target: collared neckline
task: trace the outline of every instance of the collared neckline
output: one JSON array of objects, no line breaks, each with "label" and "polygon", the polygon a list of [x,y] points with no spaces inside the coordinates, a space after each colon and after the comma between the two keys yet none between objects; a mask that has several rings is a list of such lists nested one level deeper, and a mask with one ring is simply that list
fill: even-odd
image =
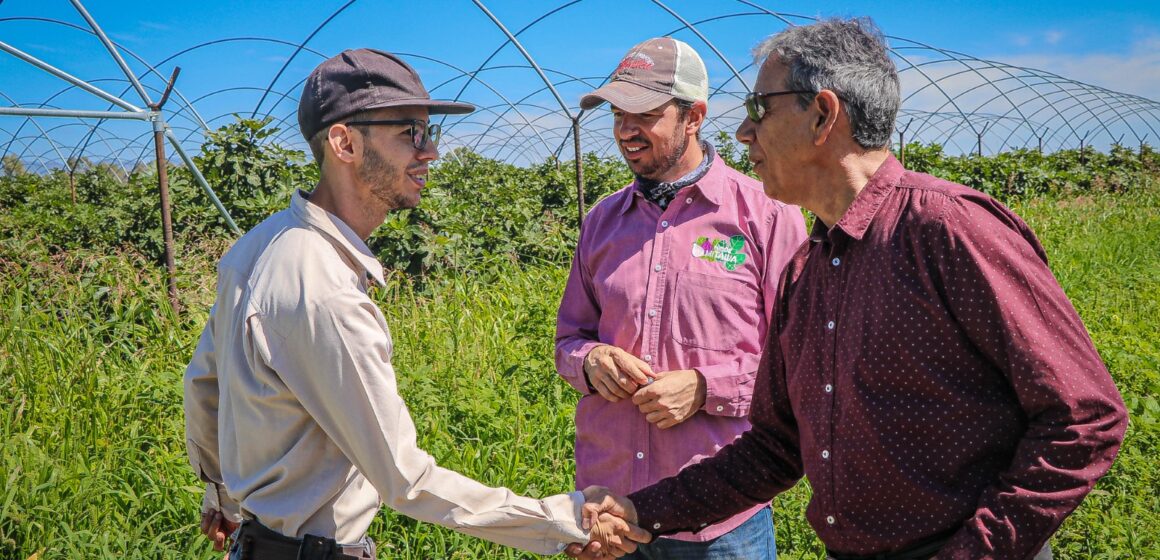
[{"label": "collared neckline", "polygon": [[[722,183],[719,178],[726,173],[726,165],[719,154],[715,155],[708,171],[700,180],[693,184],[685,187],[678,191],[678,195],[687,189],[697,189],[706,200],[716,206],[720,206]],[[618,211],[619,216],[625,214],[632,206],[635,200],[644,198],[635,179],[629,187],[629,191],[622,202]]]},{"label": "collared neckline", "polygon": [[315,204],[309,201],[308,194],[298,189],[292,199],[291,210],[294,215],[305,223],[325,233],[338,242],[339,247],[363,267],[365,273],[380,285],[385,285],[383,267],[363,240],[346,224],[341,219]]},{"label": "collared neckline", "polygon": [[835,225],[827,231],[821,220],[816,220],[810,239],[816,241],[815,236],[824,237],[835,229],[840,230],[854,240],[861,240],[887,197],[897,184],[905,170],[895,157],[890,154],[862,189]]}]

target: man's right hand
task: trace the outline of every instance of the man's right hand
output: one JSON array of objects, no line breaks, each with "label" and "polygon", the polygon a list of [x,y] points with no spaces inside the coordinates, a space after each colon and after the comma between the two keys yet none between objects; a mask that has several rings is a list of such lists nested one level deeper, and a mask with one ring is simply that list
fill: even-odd
[{"label": "man's right hand", "polygon": [[200,529],[203,534],[213,542],[215,551],[221,551],[225,550],[227,542],[230,536],[238,528],[239,524],[231,520],[224,514],[217,510],[210,510],[202,513],[201,520]]},{"label": "man's right hand", "polygon": [[584,560],[601,559],[611,557],[619,558],[625,554],[634,552],[638,543],[646,543],[652,541],[652,535],[647,531],[635,526],[636,513],[635,508],[629,500],[612,494],[608,488],[600,486],[590,486],[583,491],[586,502],[582,509],[582,527],[590,533],[591,541],[585,545],[574,543],[567,546],[564,551],[567,556]]},{"label": "man's right hand", "polygon": [[654,375],[649,365],[635,356],[618,347],[610,345],[600,345],[592,349],[584,358],[584,371],[590,385],[603,397],[611,402],[629,398],[639,387],[647,384]]}]

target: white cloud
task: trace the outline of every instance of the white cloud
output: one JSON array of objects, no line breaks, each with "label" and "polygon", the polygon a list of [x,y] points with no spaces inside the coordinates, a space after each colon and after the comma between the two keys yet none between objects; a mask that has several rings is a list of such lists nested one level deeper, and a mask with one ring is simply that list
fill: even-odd
[{"label": "white cloud", "polygon": [[1050,30],[1045,32],[1043,36],[1044,42],[1050,45],[1058,45],[1065,36],[1065,34],[1063,31],[1055,30]]},{"label": "white cloud", "polygon": [[1030,54],[996,57],[1000,62],[1048,71],[1064,77],[1084,82],[1115,91],[1133,94],[1160,101],[1160,36],[1151,36],[1136,42],[1127,54],[1107,54],[1095,53],[1082,55],[1068,54]]}]

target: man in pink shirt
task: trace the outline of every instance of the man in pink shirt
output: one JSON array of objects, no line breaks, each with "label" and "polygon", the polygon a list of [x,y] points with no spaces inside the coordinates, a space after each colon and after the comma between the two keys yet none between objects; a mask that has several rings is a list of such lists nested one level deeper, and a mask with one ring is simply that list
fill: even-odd
[{"label": "man in pink shirt", "polygon": [[[558,316],[555,359],[559,374],[583,395],[576,409],[577,488],[600,484],[622,494],[646,487],[716,452],[751,427],[747,420],[755,376],[781,270],[806,237],[801,210],[766,197],[760,183],[728,167],[698,134],[707,111],[708,77],[702,60],[690,46],[668,37],[639,43],[625,56],[607,84],[580,100],[585,111],[609,101],[614,118],[613,133],[623,156],[637,180],[598,203],[586,217]],[[761,503],[701,531],[675,534],[638,548],[637,558],[772,558],[776,556],[769,505]]]}]

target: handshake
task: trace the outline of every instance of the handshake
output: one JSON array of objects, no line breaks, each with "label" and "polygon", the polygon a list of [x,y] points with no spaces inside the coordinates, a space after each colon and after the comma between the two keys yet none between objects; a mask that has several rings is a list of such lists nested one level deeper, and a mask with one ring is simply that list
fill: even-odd
[{"label": "handshake", "polygon": [[614,557],[618,558],[636,550],[638,543],[646,543],[652,541],[652,535],[647,531],[637,526],[637,512],[631,501],[624,497],[612,494],[605,486],[590,486],[583,491],[586,502],[582,508],[581,521],[583,528],[589,532],[589,541],[585,546],[575,542],[567,546],[564,551],[567,556],[575,558],[590,559]]}]

